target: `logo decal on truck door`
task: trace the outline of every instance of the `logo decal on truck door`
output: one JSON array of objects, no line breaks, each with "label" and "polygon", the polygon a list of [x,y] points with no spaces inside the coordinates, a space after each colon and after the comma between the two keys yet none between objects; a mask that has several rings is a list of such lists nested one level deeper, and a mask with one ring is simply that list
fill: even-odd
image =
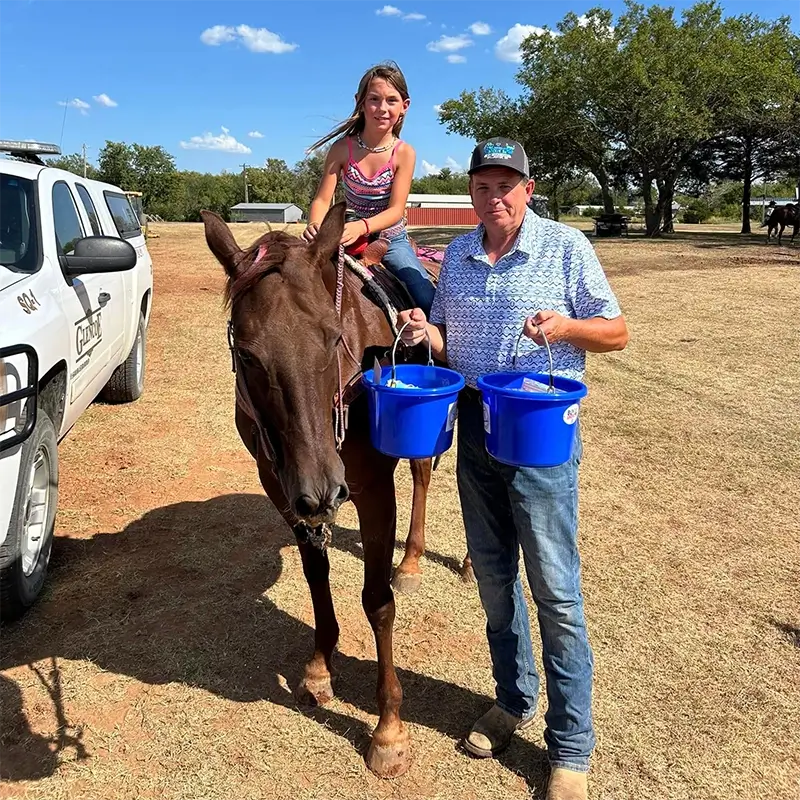
[{"label": "logo decal on truck door", "polygon": [[90,356],[93,350],[102,340],[102,331],[101,314],[100,310],[97,310],[88,312],[87,316],[75,323],[76,327],[76,347],[78,360]]}]

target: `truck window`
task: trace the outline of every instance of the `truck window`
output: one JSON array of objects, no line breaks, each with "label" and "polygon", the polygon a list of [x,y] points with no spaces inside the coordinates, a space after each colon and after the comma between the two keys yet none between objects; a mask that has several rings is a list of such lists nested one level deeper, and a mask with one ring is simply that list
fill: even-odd
[{"label": "truck window", "polygon": [[100,228],[99,221],[95,207],[91,197],[86,187],[81,184],[77,184],[77,188],[78,194],[89,218],[92,230],[94,236],[100,236],[102,233]]},{"label": "truck window", "polygon": [[16,272],[34,273],[41,265],[40,254],[37,211],[34,181],[12,175],[2,174],[0,178],[0,263],[4,267]]},{"label": "truck window", "polygon": [[118,232],[121,237],[127,239],[141,235],[141,228],[137,217],[130,204],[129,200],[125,195],[106,191],[104,194],[108,208],[113,219]]},{"label": "truck window", "polygon": [[61,254],[66,255],[72,254],[76,242],[85,236],[72,194],[66,183],[58,181],[53,188],[53,209],[55,230],[58,244]]}]

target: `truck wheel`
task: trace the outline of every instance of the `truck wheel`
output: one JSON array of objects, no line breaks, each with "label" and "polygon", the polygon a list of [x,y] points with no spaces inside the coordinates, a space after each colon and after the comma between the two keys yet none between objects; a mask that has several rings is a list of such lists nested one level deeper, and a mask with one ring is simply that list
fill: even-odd
[{"label": "truck wheel", "polygon": [[37,423],[31,436],[23,443],[19,477],[7,536],[0,548],[0,618],[5,621],[17,619],[33,604],[40,592],[45,580],[52,544],[58,492],[58,458],[56,433],[52,421],[40,407],[37,416]]},{"label": "truck wheel", "polygon": [[109,403],[123,403],[135,401],[140,397],[143,391],[146,345],[146,331],[144,315],[140,313],[136,337],[132,349],[125,362],[118,366],[100,394],[100,399]]}]

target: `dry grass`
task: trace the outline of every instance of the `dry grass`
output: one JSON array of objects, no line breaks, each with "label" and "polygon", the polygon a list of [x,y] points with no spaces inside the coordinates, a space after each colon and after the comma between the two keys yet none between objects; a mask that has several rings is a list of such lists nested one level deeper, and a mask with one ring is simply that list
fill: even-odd
[{"label": "dry grass", "polygon": [[[459,751],[458,740],[493,696],[482,614],[474,587],[461,585],[452,569],[464,550],[451,451],[433,480],[424,581],[419,595],[399,598],[395,648],[416,755],[409,775],[383,783],[368,772],[361,757],[376,717],[374,643],[360,606],[361,566],[353,510],[344,512],[331,555],[335,598],[342,629],[337,700],[313,713],[296,707],[290,691],[312,646],[311,609],[292,538],[266,501],[232,425],[232,380],[225,340],[221,271],[206,250],[199,225],[160,225],[151,244],[156,280],[145,397],[129,407],[92,406],[61,446],[61,502],[51,578],[42,601],[23,622],[2,630],[2,797],[191,800],[270,798],[523,798],[540,792],[546,775],[541,722],[519,737],[498,762],[474,761]],[[800,797],[800,530],[799,331],[800,250],[693,228],[668,242],[600,241],[596,246],[629,319],[633,339],[624,354],[591,357],[585,411],[581,538],[587,612],[596,661],[595,717],[599,741],[591,775],[592,798],[679,800]],[[398,473],[402,536],[410,509],[410,480],[403,464]],[[233,226],[241,243],[252,240],[264,226]],[[447,231],[418,231],[427,244],[447,242]]]}]

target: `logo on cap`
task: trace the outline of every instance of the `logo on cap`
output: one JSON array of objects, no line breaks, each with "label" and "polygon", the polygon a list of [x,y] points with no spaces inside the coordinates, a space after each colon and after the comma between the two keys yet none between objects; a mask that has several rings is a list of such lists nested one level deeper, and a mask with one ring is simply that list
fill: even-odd
[{"label": "logo on cap", "polygon": [[483,153],[484,157],[494,158],[509,159],[513,156],[515,149],[513,145],[506,144],[502,145],[496,143],[488,142],[484,147]]}]

